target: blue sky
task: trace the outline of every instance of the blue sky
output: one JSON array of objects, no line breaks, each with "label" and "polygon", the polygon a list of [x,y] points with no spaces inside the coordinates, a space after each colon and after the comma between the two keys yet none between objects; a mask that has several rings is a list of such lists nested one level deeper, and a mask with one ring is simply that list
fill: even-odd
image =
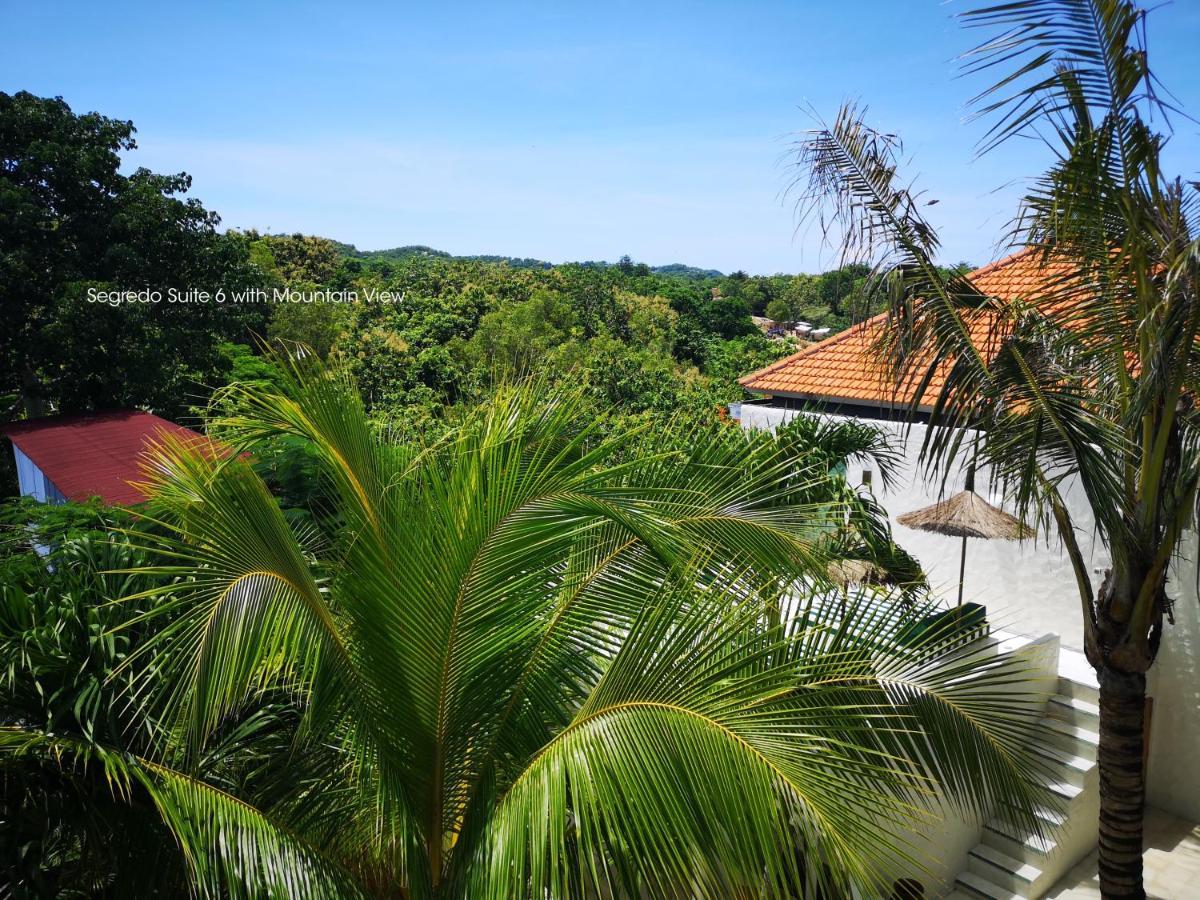
[{"label": "blue sky", "polygon": [[[73,108],[133,120],[140,134],[131,164],[194,175],[193,193],[232,227],[321,234],[371,249],[418,243],[458,253],[495,253],[552,260],[615,259],[624,253],[653,264],[675,262],[756,273],[821,270],[838,261],[813,228],[796,233],[793,212],[780,196],[789,176],[782,161],[791,134],[811,125],[808,107],[831,118],[844,98],[867,103],[873,124],[902,135],[919,184],[941,202],[929,212],[942,233],[946,261],[988,262],[997,252],[1022,177],[1038,173],[1048,157],[1039,145],[1013,143],[982,159],[973,159],[981,124],[964,123],[967,100],[980,83],[958,78],[954,58],[977,38],[952,20],[954,11],[975,4],[934,0],[760,3],[474,3],[38,4],[0,0],[0,89],[63,96]],[[1150,16],[1150,48],[1159,75],[1193,114],[1200,118],[1199,1],[1175,0]],[[1177,171],[1192,178],[1200,167],[1200,126],[1179,119],[1169,156]]]}]

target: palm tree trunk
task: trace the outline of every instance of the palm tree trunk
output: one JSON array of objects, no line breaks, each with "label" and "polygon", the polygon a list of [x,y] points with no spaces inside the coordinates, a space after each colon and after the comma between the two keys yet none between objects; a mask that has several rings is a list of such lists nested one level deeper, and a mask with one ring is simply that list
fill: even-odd
[{"label": "palm tree trunk", "polygon": [[1145,900],[1142,878],[1143,826],[1145,783],[1143,766],[1146,681],[1144,674],[1123,672],[1105,664],[1097,670],[1100,689],[1100,737],[1098,758],[1100,783],[1099,870],[1102,897],[1106,900]]}]

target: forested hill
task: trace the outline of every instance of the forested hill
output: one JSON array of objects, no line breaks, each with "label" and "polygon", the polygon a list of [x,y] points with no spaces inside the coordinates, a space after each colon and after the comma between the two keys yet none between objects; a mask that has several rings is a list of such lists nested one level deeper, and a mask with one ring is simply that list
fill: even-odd
[{"label": "forested hill", "polygon": [[62,100],[0,93],[0,133],[9,135],[0,169],[0,187],[14,213],[0,221],[0,302],[7,324],[0,332],[0,420],[105,408],[143,408],[193,423],[224,384],[275,376],[264,343],[297,342],[354,373],[373,416],[401,427],[435,427],[459,406],[483,401],[499,380],[535,374],[554,383],[580,384],[599,413],[636,416],[713,415],[717,405],[742,397],[737,377],[796,349],[793,341],[771,340],[751,321],[752,314],[842,328],[871,310],[863,295],[864,269],[850,267],[823,274],[752,276],[674,264],[656,267],[632,260],[559,264],[491,256],[457,257],[423,245],[368,252],[326,237],[221,230],[217,213],[190,196],[191,178],[139,170],[123,174],[123,155],[135,147],[133,124],[95,114],[77,115]]},{"label": "forested hill", "polygon": [[[852,265],[815,275],[808,274],[751,276],[739,270],[728,275],[720,271],[678,263],[657,266],[635,261],[627,254],[615,262],[589,260],[557,264],[538,259],[483,254],[456,255],[424,245],[410,245],[380,250],[360,250],[352,244],[330,241],[336,252],[347,259],[384,265],[419,259],[502,264],[515,269],[533,269],[576,268],[610,270],[615,278],[658,276],[663,278],[699,282],[716,295],[744,298],[752,315],[769,317],[781,321],[805,320],[819,326],[846,327],[870,311],[862,295],[866,272],[865,266]],[[267,235],[266,240],[295,239],[303,236]]]},{"label": "forested hill", "polygon": [[[349,257],[364,259],[386,259],[397,261],[413,257],[434,258],[503,263],[515,268],[552,268],[555,264],[539,259],[484,254],[468,255],[455,255],[424,245],[410,245],[387,249],[366,251],[357,249],[354,245],[335,242],[339,251]],[[634,264],[629,256],[624,256],[616,264],[605,261],[585,261],[577,264],[588,267],[605,268],[614,266],[627,268],[635,265],[656,274],[696,279],[723,277],[721,270],[705,269],[679,263],[647,267],[643,264]]]},{"label": "forested hill", "polygon": [[458,257],[420,245],[368,253],[318,236],[244,234],[256,264],[273,282],[316,290],[351,292],[362,298],[384,290],[400,300],[387,304],[288,303],[271,310],[270,337],[307,343],[322,354],[344,359],[356,375],[369,404],[386,416],[403,409],[408,417],[423,418],[448,405],[478,399],[498,377],[537,373],[582,382],[600,405],[630,413],[707,410],[741,396],[736,377],[795,349],[794,342],[769,340],[751,321],[779,296],[796,306],[797,288],[809,285],[808,276],[777,276],[774,280],[675,266],[658,269],[624,258],[613,264],[592,262],[560,264],[486,256]]}]

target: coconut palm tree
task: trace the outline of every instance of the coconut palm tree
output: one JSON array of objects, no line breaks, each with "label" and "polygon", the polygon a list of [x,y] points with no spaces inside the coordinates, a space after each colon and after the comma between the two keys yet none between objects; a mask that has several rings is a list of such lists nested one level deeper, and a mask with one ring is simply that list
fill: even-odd
[{"label": "coconut palm tree", "polygon": [[[1028,303],[998,305],[963,278],[949,278],[932,264],[939,245],[916,190],[898,176],[899,140],[868,127],[859,108],[847,104],[833,123],[808,133],[798,144],[802,214],[820,216],[850,253],[873,264],[872,288],[889,299],[890,325],[879,351],[916,389],[915,403],[933,404],[933,425],[922,451],[932,470],[944,472],[978,442],[978,455],[1028,518],[1055,528],[1075,569],[1084,625],[1083,644],[1100,682],[1100,875],[1104,897],[1141,897],[1145,677],[1155,658],[1171,608],[1165,589],[1169,564],[1194,513],[1200,476],[1195,400],[1200,383],[1200,196],[1197,185],[1166,174],[1159,163],[1166,139],[1151,126],[1170,112],[1147,61],[1144,12],[1126,0],[1024,0],[964,13],[965,24],[989,31],[988,38],[965,57],[967,70],[995,81],[974,100],[981,113],[995,119],[982,142],[985,151],[1016,135],[1041,137],[1054,151],[1054,163],[1029,189],[1014,225],[1014,241],[1033,247],[1045,263],[1045,285]],[[1112,567],[1095,594],[1062,493],[1065,480],[1078,478],[1112,558]],[[928,375],[940,370],[949,376],[936,396],[926,388]],[[971,329],[991,330],[988,341],[972,341]]]},{"label": "coconut palm tree", "polygon": [[[1037,770],[1021,748],[1026,726],[1042,700],[1020,661],[935,653],[911,635],[926,606],[847,591],[825,580],[830,555],[873,547],[873,538],[846,535],[870,507],[850,510],[828,455],[804,452],[802,427],[785,442],[722,425],[694,430],[653,450],[644,435],[603,428],[569,391],[547,399],[544,385],[507,390],[428,446],[398,443],[370,428],[354,386],[342,375],[292,359],[287,390],[235,386],[214,431],[241,451],[286,434],[313,447],[325,482],[322,531],[294,525],[241,454],[214,457],[172,442],[159,447],[149,463],[147,523],[127,539],[156,561],[129,568],[157,583],[124,598],[155,631],[123,658],[111,683],[151,712],[154,739],[133,748],[17,716],[0,728],[0,758],[105,780],[175,837],[194,891],[235,896],[529,897],[846,896],[855,884],[874,897],[918,856],[910,835],[946,808],[979,814],[999,803],[1013,819],[1032,824]],[[869,450],[870,440],[842,434],[843,446]]]}]

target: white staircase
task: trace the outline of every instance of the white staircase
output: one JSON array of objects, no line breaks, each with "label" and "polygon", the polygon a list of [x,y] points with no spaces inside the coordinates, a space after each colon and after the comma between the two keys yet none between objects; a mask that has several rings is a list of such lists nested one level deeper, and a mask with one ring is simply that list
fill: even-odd
[{"label": "white staircase", "polygon": [[1097,845],[1099,794],[1096,764],[1098,741],[1098,688],[1090,671],[1073,664],[1066,674],[1061,666],[1056,694],[1051,697],[1031,739],[1030,747],[1048,763],[1048,788],[1061,800],[1062,814],[1044,808],[1037,813],[1043,824],[1042,835],[1018,830],[995,818],[984,824],[981,842],[970,851],[966,870],[959,874],[946,900],[1022,900],[1042,897],[1062,875]]}]

